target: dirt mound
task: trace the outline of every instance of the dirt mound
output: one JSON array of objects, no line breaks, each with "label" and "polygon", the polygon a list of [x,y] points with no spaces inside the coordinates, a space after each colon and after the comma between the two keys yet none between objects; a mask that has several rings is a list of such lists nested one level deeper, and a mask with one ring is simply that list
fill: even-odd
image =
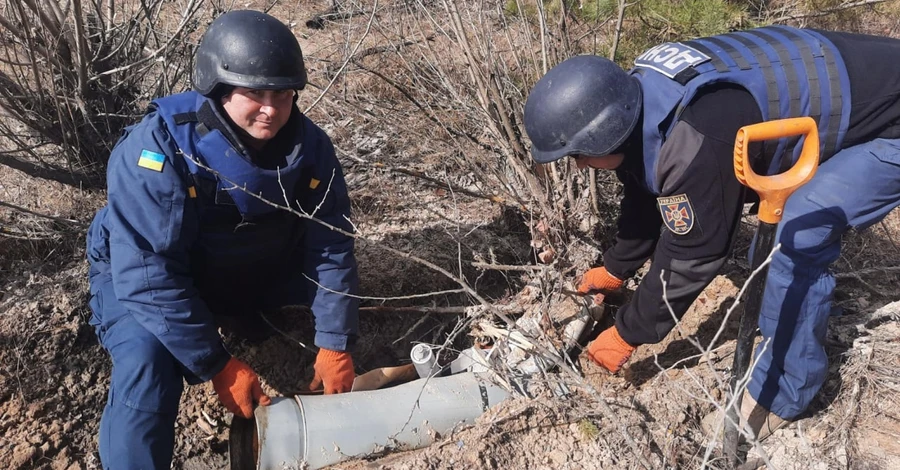
[{"label": "dirt mound", "polygon": [[[699,428],[699,421],[721,401],[736,334],[736,318],[731,318],[710,355],[698,356],[697,345],[709,345],[746,277],[746,266],[737,258],[701,295],[673,333],[661,344],[640,348],[621,375],[613,376],[582,360],[583,380],[564,379],[573,393],[513,399],[489,411],[470,427],[457,429],[428,448],[348,463],[341,468],[634,468],[642,458],[655,468],[718,467],[717,450]],[[9,469],[98,469],[96,435],[109,384],[109,357],[99,345],[88,322],[86,268],[79,243],[68,242],[71,251],[43,247],[45,264],[15,264],[16,276],[7,271],[0,317],[0,459]],[[849,236],[838,269],[863,275],[841,275],[836,304],[843,314],[832,318],[828,348],[832,366],[828,381],[809,414],[777,433],[763,446],[776,468],[892,468],[898,464],[896,396],[900,335],[895,311],[877,311],[893,290],[895,274],[871,275],[868,271],[891,261],[895,251],[889,239],[899,216],[894,214],[873,233]],[[374,171],[357,191],[364,206],[358,213],[358,227],[376,243],[359,246],[364,294],[373,297],[409,296],[392,300],[365,300],[364,305],[461,305],[469,303],[452,282],[410,260],[387,256],[377,243],[408,251],[461,274],[497,299],[538,302],[520,273],[485,274],[469,267],[472,261],[487,260],[495,263],[532,264],[525,228],[501,209],[484,201],[457,198]],[[265,341],[252,344],[236,337],[225,337],[231,351],[258,369],[268,393],[288,396],[298,392],[310,381],[313,355],[298,343],[312,344],[312,321],[307,311],[285,309],[266,319],[279,331]],[[442,343],[457,325],[456,315],[372,312],[362,314],[364,333],[356,357],[359,371],[406,362],[412,342]],[[208,384],[186,388],[178,418],[174,468],[203,469],[227,467],[227,416]],[[421,204],[394,205],[399,190]],[[451,292],[422,298],[413,296],[445,289]],[[393,215],[385,219],[376,207],[389,207]],[[748,228],[738,243],[746,244],[751,232]],[[614,412],[605,413],[604,401]]]}]

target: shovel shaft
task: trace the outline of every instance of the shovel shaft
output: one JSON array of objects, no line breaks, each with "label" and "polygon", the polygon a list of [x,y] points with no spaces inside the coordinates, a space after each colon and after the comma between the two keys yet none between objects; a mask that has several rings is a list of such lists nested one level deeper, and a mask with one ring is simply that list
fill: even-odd
[{"label": "shovel shaft", "polygon": [[[812,118],[802,117],[765,122],[741,128],[737,133],[734,150],[735,175],[741,183],[756,191],[760,198],[759,223],[751,267],[755,270],[765,261],[774,246],[776,229],[782,217],[785,204],[790,195],[814,176],[819,162],[819,141],[817,125]],[[734,403],[727,411],[725,427],[725,453],[732,468],[739,462],[738,453],[740,413],[742,393],[738,386],[747,373],[751,360],[753,341],[757,327],[768,269],[766,268],[753,278],[749,286],[739,329],[731,376],[729,401]],[[750,165],[749,147],[751,142],[783,138],[804,135],[803,147],[797,162],[787,171],[778,175],[764,176],[755,173]],[[787,153],[783,158],[791,158]]]},{"label": "shovel shaft", "polygon": [[[752,279],[748,287],[747,298],[745,304],[745,309],[741,319],[738,340],[739,344],[751,343],[757,328],[763,294],[768,270],[768,265]],[[753,257],[751,265],[753,272],[762,264],[769,255],[773,245],[777,225],[770,224],[765,222],[759,222]],[[750,362],[750,355],[747,349],[736,351],[734,366],[734,372],[731,384],[733,389],[738,379],[746,373]]]},{"label": "shovel shaft", "polygon": [[[730,383],[731,397],[738,389],[739,383],[746,375],[751,362],[753,342],[757,328],[768,270],[767,266],[754,276],[747,288],[745,304],[739,327]],[[769,255],[774,243],[774,239],[777,225],[764,222],[759,222],[751,265],[753,272],[761,265]],[[735,459],[740,435],[737,427],[730,423],[740,423],[741,394],[737,396],[736,405],[727,409],[728,418],[725,429],[725,444],[728,455]]]}]

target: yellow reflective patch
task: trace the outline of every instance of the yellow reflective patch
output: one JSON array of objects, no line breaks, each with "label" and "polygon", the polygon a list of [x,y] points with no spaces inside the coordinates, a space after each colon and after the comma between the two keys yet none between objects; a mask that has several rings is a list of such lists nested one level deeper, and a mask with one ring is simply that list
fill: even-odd
[{"label": "yellow reflective patch", "polygon": [[197,196],[196,189],[194,186],[190,186],[188,189],[189,197],[192,198],[196,198]]},{"label": "yellow reflective patch", "polygon": [[309,185],[310,189],[316,189],[320,183],[320,180],[313,178],[312,178]]}]

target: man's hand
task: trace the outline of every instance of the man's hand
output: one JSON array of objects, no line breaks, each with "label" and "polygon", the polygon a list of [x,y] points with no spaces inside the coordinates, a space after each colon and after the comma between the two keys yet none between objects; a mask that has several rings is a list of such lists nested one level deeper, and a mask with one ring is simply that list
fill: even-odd
[{"label": "man's hand", "polygon": [[324,394],[330,394],[350,392],[355,376],[354,367],[351,355],[347,352],[341,352],[320,348],[314,366],[315,374],[310,386],[310,390],[317,390],[324,386]]},{"label": "man's hand", "polygon": [[621,368],[629,359],[636,348],[625,342],[619,334],[615,326],[604,331],[588,346],[587,351],[588,356],[597,364],[613,373],[618,372]]},{"label": "man's hand", "polygon": [[263,392],[257,375],[248,365],[233,357],[228,362],[223,370],[218,373],[212,380],[213,385],[221,403],[231,412],[238,416],[249,419],[253,416],[254,403],[265,407],[271,403],[271,399]]},{"label": "man's hand", "polygon": [[584,274],[580,283],[577,289],[579,293],[586,294],[596,291],[613,291],[622,287],[623,281],[610,274],[605,267],[592,268]]}]

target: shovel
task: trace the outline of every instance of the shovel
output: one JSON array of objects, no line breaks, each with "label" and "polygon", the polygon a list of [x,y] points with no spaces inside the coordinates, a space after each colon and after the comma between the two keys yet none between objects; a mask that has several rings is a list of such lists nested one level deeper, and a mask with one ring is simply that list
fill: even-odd
[{"label": "shovel", "polygon": [[[755,271],[768,257],[773,247],[776,228],[782,217],[785,204],[790,195],[814,176],[819,162],[819,139],[816,121],[809,117],[801,117],[766,122],[742,127],[737,133],[734,150],[734,166],[737,179],[744,185],[757,192],[760,199],[758,217],[759,221],[751,264],[751,271]],[[767,266],[752,279],[749,286],[745,305],[739,329],[730,383],[729,400],[735,403],[728,408],[725,426],[725,453],[732,467],[738,463],[739,425],[742,393],[737,393],[738,384],[746,375],[750,362],[767,275]],[[770,140],[805,135],[801,154],[797,162],[787,171],[777,175],[767,176],[758,175],[751,168],[749,157],[749,147],[751,142]]]}]

